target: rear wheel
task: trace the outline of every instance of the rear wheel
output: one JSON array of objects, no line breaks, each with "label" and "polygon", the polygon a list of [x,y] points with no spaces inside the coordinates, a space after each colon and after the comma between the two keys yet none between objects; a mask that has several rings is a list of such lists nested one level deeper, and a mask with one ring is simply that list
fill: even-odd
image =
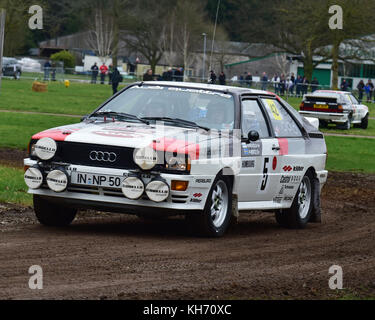
[{"label": "rear wheel", "polygon": [[282,210],[276,212],[276,220],[281,226],[292,229],[301,229],[305,228],[310,220],[312,214],[313,206],[313,195],[315,191],[314,189],[313,178],[312,174],[309,171],[304,177],[301,183],[296,196],[290,209]]},{"label": "rear wheel", "polygon": [[42,225],[54,227],[62,227],[67,226],[71,224],[75,218],[78,210],[59,205],[51,202],[41,197],[34,195],[33,201],[34,203],[34,208],[35,214],[38,220]]},{"label": "rear wheel", "polygon": [[362,129],[367,129],[368,127],[368,122],[369,118],[368,113],[365,118],[362,119],[361,126]]},{"label": "rear wheel", "polygon": [[203,236],[214,237],[222,237],[225,233],[230,225],[232,204],[232,187],[229,178],[220,175],[215,181],[209,195],[205,208],[202,212],[195,214],[190,214],[185,217],[194,229],[193,231],[198,233]]},{"label": "rear wheel", "polygon": [[319,120],[319,127],[322,128],[327,128],[328,126],[328,122],[324,120]]}]

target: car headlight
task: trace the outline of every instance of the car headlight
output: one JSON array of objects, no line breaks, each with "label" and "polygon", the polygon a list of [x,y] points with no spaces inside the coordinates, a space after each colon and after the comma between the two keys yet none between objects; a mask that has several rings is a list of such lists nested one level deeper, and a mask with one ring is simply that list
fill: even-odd
[{"label": "car headlight", "polygon": [[146,187],[146,193],[149,199],[157,203],[163,202],[163,201],[167,200],[170,194],[170,189],[167,183],[167,182],[162,179],[153,179]]},{"label": "car headlight", "polygon": [[47,175],[46,180],[49,188],[53,191],[57,193],[63,192],[67,189],[69,182],[69,178],[67,173],[62,169],[58,169],[52,171]]},{"label": "car headlight", "polygon": [[48,138],[41,138],[36,144],[31,146],[31,154],[34,152],[37,157],[41,160],[46,160],[44,161],[50,160],[54,157],[57,151],[57,144],[54,139]]},{"label": "car headlight", "polygon": [[148,147],[140,149],[136,149],[134,152],[133,158],[135,163],[143,170],[150,170],[154,168],[158,163],[158,155],[156,151],[152,148]]},{"label": "car headlight", "polygon": [[184,154],[179,154],[175,155],[166,155],[166,169],[167,169],[175,171],[190,171],[191,169],[191,164],[190,157]]}]

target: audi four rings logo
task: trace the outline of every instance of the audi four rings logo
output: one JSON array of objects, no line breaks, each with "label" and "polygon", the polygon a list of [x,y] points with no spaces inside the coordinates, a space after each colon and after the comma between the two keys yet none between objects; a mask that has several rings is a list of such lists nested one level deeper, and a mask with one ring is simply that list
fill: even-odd
[{"label": "audi four rings logo", "polygon": [[92,151],[89,156],[90,160],[94,161],[107,162],[113,163],[116,161],[117,157],[117,155],[116,154],[112,152],[108,152]]}]

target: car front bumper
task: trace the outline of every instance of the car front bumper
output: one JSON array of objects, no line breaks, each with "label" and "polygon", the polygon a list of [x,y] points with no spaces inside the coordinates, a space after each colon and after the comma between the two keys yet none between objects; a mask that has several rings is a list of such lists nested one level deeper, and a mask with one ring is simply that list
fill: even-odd
[{"label": "car front bumper", "polygon": [[[50,201],[56,202],[60,202],[67,206],[72,206],[78,208],[88,208],[109,211],[129,213],[143,213],[149,211],[155,211],[156,208],[166,212],[175,213],[182,211],[192,211],[203,210],[215,176],[189,175],[180,175],[159,173],[152,173],[141,177],[146,185],[153,178],[157,177],[163,179],[171,189],[172,181],[184,181],[188,182],[188,187],[186,191],[179,191],[171,190],[168,199],[162,203],[152,202],[145,194],[140,200],[131,200],[125,197],[120,188],[111,188],[111,189],[86,185],[76,185],[70,184],[65,192],[58,193],[50,190],[45,183],[40,189],[29,189],[28,193],[46,198]],[[123,177],[134,172],[125,170],[71,165],[65,167],[69,177],[73,171],[75,172],[90,173],[98,175],[110,175],[119,177]],[[37,161],[26,159],[23,164],[27,167],[31,167],[37,165]],[[60,165],[56,164],[57,168]]]}]

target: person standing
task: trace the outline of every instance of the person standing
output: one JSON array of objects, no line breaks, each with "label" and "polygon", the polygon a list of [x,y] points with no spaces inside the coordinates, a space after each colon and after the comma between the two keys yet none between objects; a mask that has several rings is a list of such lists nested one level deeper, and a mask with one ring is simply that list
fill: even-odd
[{"label": "person standing", "polygon": [[49,81],[51,69],[52,66],[50,61],[47,61],[44,65],[44,81]]},{"label": "person standing", "polygon": [[104,84],[105,83],[105,79],[106,75],[108,72],[108,68],[105,64],[104,62],[100,68],[101,84]]},{"label": "person standing", "polygon": [[92,84],[96,84],[97,80],[97,78],[99,71],[99,66],[98,68],[96,61],[93,66],[91,68],[91,74],[92,78],[91,82]]},{"label": "person standing", "polygon": [[216,82],[217,77],[214,71],[212,69],[210,72],[210,78],[209,83],[211,84],[215,84]]},{"label": "person standing", "polygon": [[313,80],[311,83],[311,92],[314,93],[317,89],[318,91],[319,86],[319,82],[315,76]]},{"label": "person standing", "polygon": [[372,99],[374,91],[374,84],[373,84],[371,79],[369,79],[368,82],[368,84],[370,88],[370,93],[369,102],[372,102]]},{"label": "person standing", "polygon": [[109,80],[108,84],[111,85],[112,83],[112,77],[114,70],[113,64],[110,64],[109,67],[108,72]]},{"label": "person standing", "polygon": [[225,76],[224,72],[221,72],[219,76],[219,81],[220,85],[224,85],[225,87],[226,83],[226,74]]},{"label": "person standing", "polygon": [[293,96],[294,94],[294,90],[296,79],[294,73],[292,73],[291,75],[290,82],[291,80],[291,84],[289,88],[289,94]]},{"label": "person standing", "polygon": [[364,90],[365,90],[365,85],[363,80],[362,80],[358,83],[357,87],[359,96],[358,97],[360,103],[362,103]]},{"label": "person standing", "polygon": [[266,91],[268,86],[268,78],[266,72],[263,72],[263,74],[261,80],[261,87],[263,91]]},{"label": "person standing", "polygon": [[307,77],[304,76],[302,80],[302,94],[304,95],[308,93],[309,82],[307,78]]},{"label": "person standing", "polygon": [[245,79],[246,81],[247,86],[251,88],[253,79],[252,75],[249,71]]},{"label": "person standing", "polygon": [[117,68],[113,68],[111,80],[112,87],[113,91],[113,95],[115,95],[118,91],[118,87],[120,83],[123,79],[120,73]]},{"label": "person standing", "polygon": [[145,73],[143,77],[143,81],[152,81],[154,80],[153,75],[152,69],[148,69],[146,73]]},{"label": "person standing", "polygon": [[342,83],[341,83],[340,87],[342,91],[348,91],[348,82],[347,84],[346,79],[343,79]]}]

